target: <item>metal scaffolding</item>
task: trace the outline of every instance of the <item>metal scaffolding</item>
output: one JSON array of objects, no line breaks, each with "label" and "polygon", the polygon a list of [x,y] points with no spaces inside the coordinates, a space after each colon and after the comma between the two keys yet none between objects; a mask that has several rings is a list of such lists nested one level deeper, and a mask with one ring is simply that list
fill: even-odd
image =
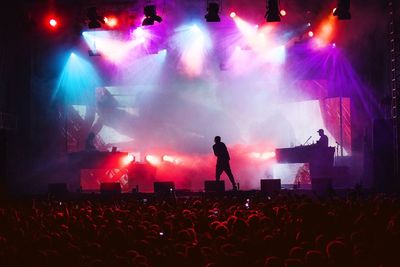
[{"label": "metal scaffolding", "polygon": [[398,3],[395,1],[388,1],[389,9],[389,39],[390,61],[390,79],[391,101],[391,117],[393,124],[393,139],[394,173],[394,177],[399,177],[399,162],[400,156],[399,154],[400,150],[399,146],[400,136],[399,116],[400,106],[399,92],[400,88],[400,15]]}]

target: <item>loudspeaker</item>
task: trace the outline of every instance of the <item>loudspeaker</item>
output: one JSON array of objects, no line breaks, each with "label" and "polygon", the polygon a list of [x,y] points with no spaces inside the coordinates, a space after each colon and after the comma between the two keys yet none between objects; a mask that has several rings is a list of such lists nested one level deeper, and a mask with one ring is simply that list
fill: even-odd
[{"label": "loudspeaker", "polygon": [[270,194],[278,192],[281,190],[281,179],[261,179],[260,182],[261,192],[267,193]]},{"label": "loudspeaker", "polygon": [[311,179],[313,180],[311,182],[312,186],[312,190],[318,193],[326,193],[330,190],[332,189],[332,178],[328,177],[324,178]]},{"label": "loudspeaker", "polygon": [[101,183],[100,186],[100,190],[101,194],[109,195],[120,194],[121,192],[121,187],[120,183]]},{"label": "loudspeaker", "polygon": [[217,181],[213,180],[208,180],[210,181],[205,181],[204,184],[205,192],[225,192],[225,184],[224,180]]},{"label": "loudspeaker", "polygon": [[155,182],[153,183],[154,187],[154,193],[159,194],[168,194],[174,191],[175,190],[175,186],[174,182],[170,181],[165,181],[167,182]]},{"label": "loudspeaker", "polygon": [[67,184],[65,183],[50,183],[52,184],[48,184],[48,193],[52,195],[64,195],[68,193],[67,186]]},{"label": "loudspeaker", "polygon": [[375,120],[373,126],[373,156],[374,178],[374,187],[380,191],[392,191],[396,186],[396,180],[394,176],[394,147],[393,124],[391,120]]}]

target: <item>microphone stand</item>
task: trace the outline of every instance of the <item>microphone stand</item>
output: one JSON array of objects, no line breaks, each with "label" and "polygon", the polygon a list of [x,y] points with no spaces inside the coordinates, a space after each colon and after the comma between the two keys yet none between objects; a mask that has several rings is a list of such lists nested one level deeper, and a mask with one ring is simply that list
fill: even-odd
[{"label": "microphone stand", "polygon": [[339,156],[339,148],[340,144],[338,142],[334,142],[336,143],[336,152],[338,158]]},{"label": "microphone stand", "polygon": [[308,141],[313,137],[311,135],[305,142],[303,145],[306,145]]}]

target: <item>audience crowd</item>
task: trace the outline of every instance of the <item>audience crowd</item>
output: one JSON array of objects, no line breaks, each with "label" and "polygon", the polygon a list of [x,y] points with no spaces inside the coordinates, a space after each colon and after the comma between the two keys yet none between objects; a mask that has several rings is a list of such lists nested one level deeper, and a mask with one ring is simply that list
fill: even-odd
[{"label": "audience crowd", "polygon": [[76,266],[80,267],[177,266],[198,266],[217,267],[231,266],[290,267],[345,267],[350,266],[363,267],[376,266],[383,267],[400,266],[400,200],[397,196],[380,194],[371,196],[349,195],[345,197],[332,196],[324,198],[286,193],[271,197],[263,195],[246,196],[161,198],[142,199],[132,195],[104,198],[97,196],[89,196],[60,201],[51,197],[7,200],[0,201],[0,266],[10,267],[19,266]]}]

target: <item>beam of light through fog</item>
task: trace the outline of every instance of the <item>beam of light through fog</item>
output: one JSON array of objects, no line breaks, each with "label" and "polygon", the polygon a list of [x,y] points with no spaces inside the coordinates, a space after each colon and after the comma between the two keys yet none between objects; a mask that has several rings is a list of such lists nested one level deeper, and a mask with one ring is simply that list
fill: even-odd
[{"label": "beam of light through fog", "polygon": [[211,41],[207,33],[204,28],[199,28],[201,27],[196,24],[192,25],[185,25],[177,28],[172,38],[175,46],[177,46],[180,53],[180,64],[183,71],[188,77],[196,77],[202,74],[205,62],[205,58],[209,53],[210,48],[211,50]]},{"label": "beam of light through fog", "polygon": [[57,88],[54,91],[53,95],[53,99],[61,94],[64,98],[67,103],[85,103],[93,105],[94,101],[94,89],[102,84],[101,78],[99,76],[94,66],[86,60],[77,54],[71,53],[64,67],[58,80]]},{"label": "beam of light through fog", "polygon": [[264,60],[265,62],[281,64],[285,61],[285,49],[284,45],[279,45],[276,41],[279,39],[274,36],[274,27],[269,25],[262,26],[261,28],[255,26],[248,23],[239,17],[237,15],[234,19],[235,24],[245,40],[246,45],[250,47],[256,54],[258,59]]},{"label": "beam of light through fog", "polygon": [[117,39],[119,36],[112,32],[108,31],[93,31],[91,32],[83,32],[82,34],[88,45],[92,51],[95,51],[100,53],[113,62],[118,63],[122,61],[128,54],[131,50],[140,45],[146,42],[145,36],[142,36],[128,40]]},{"label": "beam of light through fog", "polygon": [[[178,187],[194,189],[202,188],[204,179],[214,179],[215,158],[211,151],[214,135],[220,135],[230,150],[233,172],[243,189],[259,188],[259,179],[273,176],[284,179],[283,183],[292,182],[290,178],[299,166],[292,167],[276,166],[273,154],[275,148],[301,145],[312,135],[311,143],[319,139],[316,131],[320,128],[327,129],[321,109],[321,104],[304,84],[297,81],[325,80],[319,84],[326,97],[328,89],[335,96],[339,95],[338,88],[345,88],[345,96],[354,95],[365,100],[367,87],[363,85],[354,69],[338,48],[318,47],[314,50],[305,44],[296,44],[297,34],[306,35],[310,28],[304,24],[295,29],[289,29],[286,34],[277,34],[277,26],[265,25],[258,27],[237,15],[229,20],[228,29],[222,27],[217,30],[209,25],[186,23],[173,28],[165,38],[166,46],[156,54],[149,55],[143,48],[152,37],[152,28],[136,28],[128,38],[107,32],[85,32],[83,36],[90,49],[95,49],[105,55],[103,61],[110,60],[115,64],[116,71],[112,72],[94,61],[90,63],[80,60],[76,63],[70,58],[61,76],[59,88],[66,88],[72,92],[80,88],[82,92],[100,87],[106,88],[117,102],[114,114],[103,118],[105,122],[99,132],[99,137],[107,144],[117,144],[119,150],[133,152],[142,157],[136,159],[144,161],[144,155],[152,155],[159,166],[158,178],[166,180],[173,176]],[[328,45],[334,40],[337,23],[330,19],[322,21],[315,31],[315,38],[319,38]],[[96,67],[111,75],[112,84],[103,84],[96,74]],[[84,104],[79,102],[74,107],[83,117],[85,112]],[[326,130],[331,145],[335,145],[335,136]],[[80,80],[79,75],[90,77],[89,81]],[[170,163],[177,167],[172,170],[165,167]],[[366,100],[363,106],[368,111],[368,104]],[[79,66],[72,70],[71,63]],[[179,165],[173,162],[179,157]],[[100,120],[97,113],[95,121]],[[219,29],[224,34],[217,34]]]}]

